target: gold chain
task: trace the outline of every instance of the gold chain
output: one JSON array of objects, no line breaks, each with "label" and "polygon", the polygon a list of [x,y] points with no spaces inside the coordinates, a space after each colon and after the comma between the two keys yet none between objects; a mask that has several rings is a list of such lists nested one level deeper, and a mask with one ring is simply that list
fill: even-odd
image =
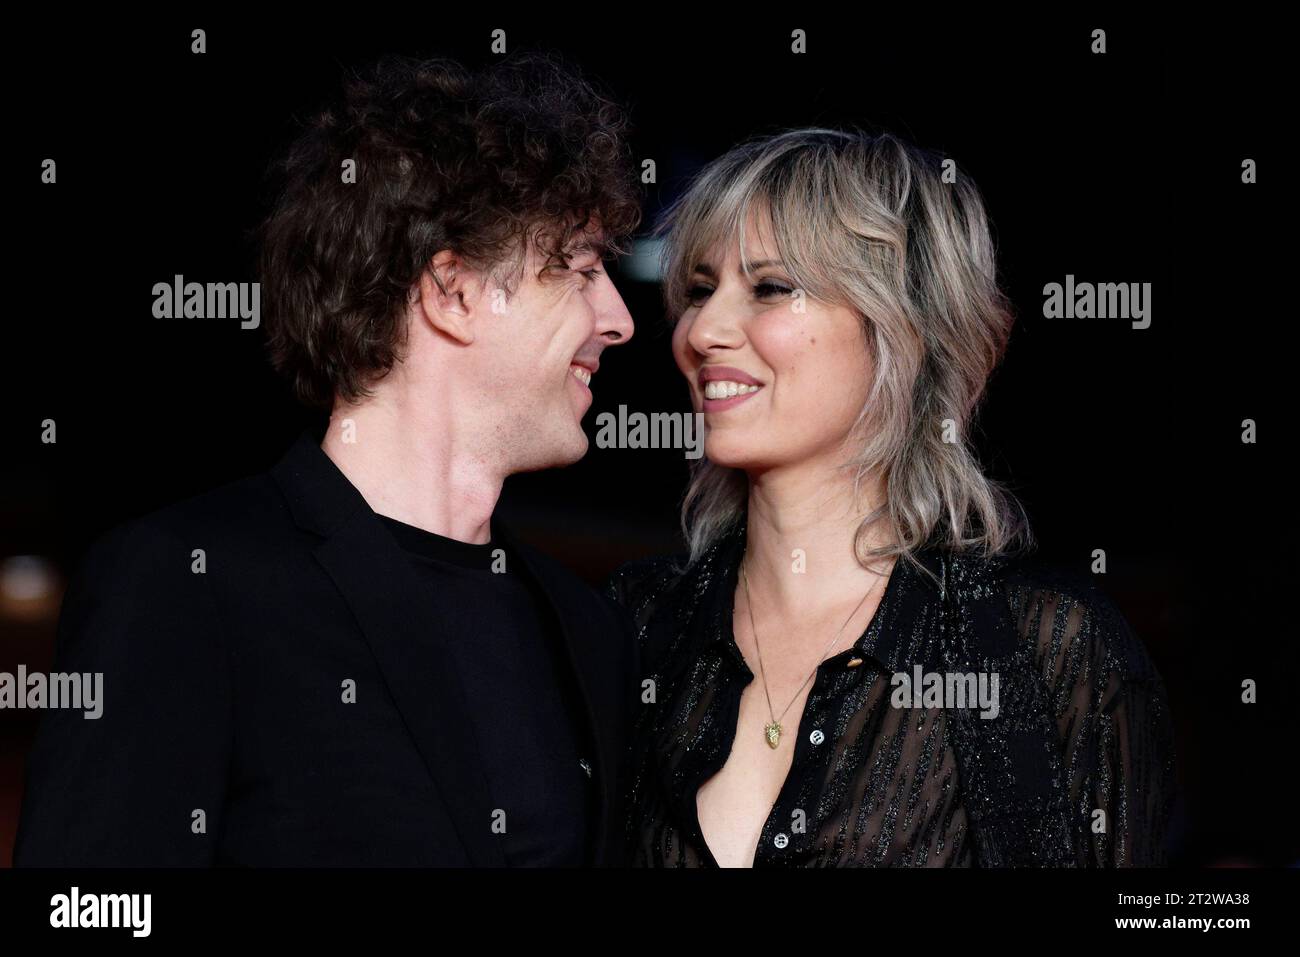
[{"label": "gold chain", "polygon": [[850,622],[871,595],[879,581],[873,583],[861,600],[838,630],[824,650],[813,670],[801,685],[790,702],[778,717],[774,715],[769,691],[765,676],[760,647],[752,610],[752,601],[749,588],[746,567],[747,561],[742,561],[741,571],[745,589],[747,609],[759,664],[760,672],[769,711],[770,723],[764,727],[765,739],[772,750],[778,748],[783,729],[779,722],[785,715],[815,675],[818,668]]}]

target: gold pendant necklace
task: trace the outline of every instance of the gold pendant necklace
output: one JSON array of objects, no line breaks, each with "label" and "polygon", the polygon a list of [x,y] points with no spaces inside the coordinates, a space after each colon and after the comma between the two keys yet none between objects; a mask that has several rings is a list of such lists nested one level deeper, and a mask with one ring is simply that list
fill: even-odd
[{"label": "gold pendant necklace", "polygon": [[[769,747],[774,750],[778,749],[783,729],[778,718],[773,713],[770,695],[765,676],[757,632],[754,621],[746,568],[746,562],[742,561],[741,571],[745,589],[747,609],[759,664],[760,671],[769,712],[770,721],[764,727],[764,737]],[[783,718],[808,684],[814,677],[818,668],[847,626],[873,592],[878,582],[873,582],[871,587],[838,630],[824,650],[813,670],[801,685],[790,702],[782,712],[780,718]]]}]

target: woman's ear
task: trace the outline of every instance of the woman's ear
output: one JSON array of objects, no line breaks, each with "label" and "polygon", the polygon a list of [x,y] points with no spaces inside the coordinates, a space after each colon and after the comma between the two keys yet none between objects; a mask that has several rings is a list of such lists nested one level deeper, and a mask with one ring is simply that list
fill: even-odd
[{"label": "woman's ear", "polygon": [[463,259],[450,250],[443,250],[436,255],[422,272],[416,289],[412,291],[412,303],[419,309],[419,318],[444,335],[464,345],[471,344],[475,340],[474,324],[478,314],[477,304],[480,291],[480,284],[477,272],[466,265]]}]

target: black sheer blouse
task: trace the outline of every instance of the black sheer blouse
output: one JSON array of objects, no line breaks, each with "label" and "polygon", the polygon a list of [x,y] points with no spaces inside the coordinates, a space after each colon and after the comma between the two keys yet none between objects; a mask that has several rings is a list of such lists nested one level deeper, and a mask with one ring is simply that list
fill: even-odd
[{"label": "black sheer blouse", "polygon": [[[930,547],[915,556],[935,581],[902,557],[895,563],[876,614],[855,646],[819,666],[799,724],[791,769],[762,830],[753,866],[1057,866],[1104,867],[1164,864],[1164,836],[1176,789],[1172,731],[1162,680],[1119,611],[1090,581],[1010,559],[977,559]],[[632,617],[641,657],[642,686],[625,781],[629,862],[635,867],[717,866],[700,830],[695,793],[725,763],[735,736],[741,692],[754,677],[732,637],[732,612],[744,537],[743,522],[684,573],[672,558],[626,564],[609,581],[608,592]],[[998,716],[984,719],[979,709],[934,701],[897,708],[891,676],[922,673],[998,674]]]}]

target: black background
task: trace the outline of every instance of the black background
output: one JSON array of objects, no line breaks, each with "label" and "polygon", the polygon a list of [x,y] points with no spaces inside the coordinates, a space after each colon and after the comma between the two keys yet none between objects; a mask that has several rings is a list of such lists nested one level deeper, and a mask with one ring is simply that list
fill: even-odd
[{"label": "black background", "polygon": [[[1278,148],[1282,65],[1276,31],[1144,24],[1110,16],[994,22],[927,12],[910,21],[751,13],[709,19],[642,8],[570,8],[528,21],[497,13],[475,20],[440,12],[301,19],[45,19],[12,32],[7,125],[9,311],[2,345],[8,394],[0,478],[0,555],[43,554],[69,573],[88,542],[115,523],[271,465],[308,419],[264,360],[262,330],[242,331],[237,320],[154,320],[153,283],[254,281],[250,233],[270,203],[264,173],[306,115],[338,91],[341,71],[383,53],[454,56],[472,65],[489,60],[490,31],[505,28],[509,47],[559,51],[630,108],[636,157],[656,160],[659,181],[646,191],[646,226],[700,166],[752,132],[844,123],[888,130],[948,154],[981,188],[995,228],[1003,279],[1020,317],[978,423],[977,444],[990,474],[1010,484],[1027,507],[1045,557],[1087,572],[1093,548],[1107,551],[1107,589],[1146,642],[1170,689],[1187,804],[1177,826],[1179,864],[1294,863],[1300,843],[1284,790],[1295,748],[1283,711],[1293,696],[1291,477],[1282,460],[1290,422],[1283,392],[1295,342],[1291,310],[1278,310],[1282,246],[1272,234],[1288,171]],[[673,548],[687,464],[680,451],[597,449],[565,471],[512,477],[501,508],[521,531],[595,583],[621,560]],[[684,411],[688,395],[671,359],[658,288],[615,275],[638,327],[633,342],[603,356],[587,430],[603,410]],[[1152,283],[1152,326],[1137,331],[1125,320],[1044,320],[1042,287],[1070,273],[1079,281]],[[1240,704],[1242,679],[1260,683],[1260,704]],[[1260,163],[1259,185],[1239,182],[1244,157]],[[808,30],[808,54],[790,54],[790,30]],[[58,160],[58,185],[40,183],[42,159]],[[1107,29],[1108,53],[1090,53],[1090,31]],[[207,54],[189,52],[194,27],[207,30]],[[40,443],[42,419],[57,421],[57,445]],[[1259,444],[1241,443],[1241,421],[1258,422]]]}]

